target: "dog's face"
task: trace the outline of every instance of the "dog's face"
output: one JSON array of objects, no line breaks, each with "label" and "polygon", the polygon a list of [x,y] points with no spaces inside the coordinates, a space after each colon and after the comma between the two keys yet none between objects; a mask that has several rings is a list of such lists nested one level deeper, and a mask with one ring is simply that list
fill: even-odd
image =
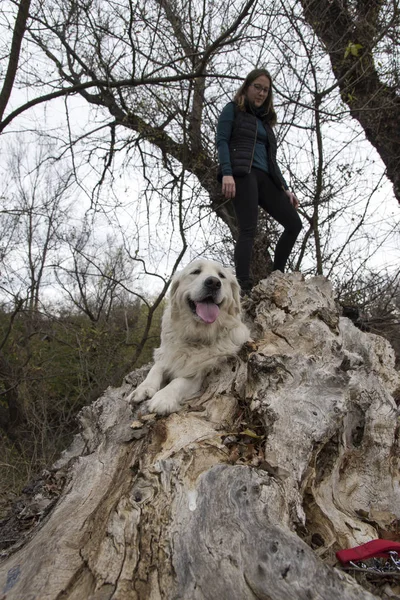
[{"label": "dog's face", "polygon": [[196,322],[210,326],[215,322],[219,321],[224,313],[236,316],[240,314],[240,289],[237,281],[231,270],[214,261],[200,260],[195,260],[187,266],[174,277],[171,288],[171,304],[173,317],[179,318],[179,313],[190,313]]}]

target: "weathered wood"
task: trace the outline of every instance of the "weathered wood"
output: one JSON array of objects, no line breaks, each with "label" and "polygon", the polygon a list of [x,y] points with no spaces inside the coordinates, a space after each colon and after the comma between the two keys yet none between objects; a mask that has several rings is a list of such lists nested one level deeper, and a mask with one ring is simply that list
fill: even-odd
[{"label": "weathered wood", "polygon": [[82,432],[52,470],[67,480],[58,502],[19,549],[6,551],[0,569],[0,591],[6,600],[117,600],[134,599],[202,600],[212,598],[235,600],[343,599],[366,600],[382,596],[362,588],[353,578],[334,567],[334,551],[379,537],[380,531],[389,531],[399,519],[399,455],[397,410],[391,394],[399,385],[392,351],[385,339],[359,331],[349,320],[339,317],[329,282],[320,277],[304,281],[300,274],[285,275],[275,273],[256,288],[247,310],[256,341],[252,349],[218,367],[205,384],[204,394],[180,412],[161,419],[131,413],[124,396],[144,377],[146,368],[131,374],[120,389],[108,389],[105,395],[81,413]]}]

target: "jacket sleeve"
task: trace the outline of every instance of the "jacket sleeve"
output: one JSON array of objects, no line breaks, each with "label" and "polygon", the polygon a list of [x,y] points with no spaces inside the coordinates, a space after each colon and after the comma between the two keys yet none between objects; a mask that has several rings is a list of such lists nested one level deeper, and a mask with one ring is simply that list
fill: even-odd
[{"label": "jacket sleeve", "polygon": [[288,184],[283,176],[277,161],[277,142],[275,134],[272,127],[267,124],[263,126],[265,126],[267,133],[269,144],[269,149],[268,147],[270,164],[269,165],[271,174],[275,180],[275,181],[279,188],[279,184],[280,182],[284,190],[288,190],[289,188]]},{"label": "jacket sleeve", "polygon": [[221,167],[222,175],[232,175],[232,171],[229,148],[229,144],[232,132],[235,115],[234,108],[234,103],[230,102],[225,106],[220,115],[218,121],[217,128],[216,143],[218,154],[219,163]]},{"label": "jacket sleeve", "polygon": [[288,190],[289,188],[289,187],[284,177],[283,176],[278,164],[276,164],[276,167],[278,176],[282,183],[285,190]]}]

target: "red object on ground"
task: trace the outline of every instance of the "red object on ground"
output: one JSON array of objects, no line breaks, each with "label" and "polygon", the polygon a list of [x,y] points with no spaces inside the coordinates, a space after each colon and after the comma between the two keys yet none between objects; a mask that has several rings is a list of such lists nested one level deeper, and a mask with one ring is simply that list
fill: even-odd
[{"label": "red object on ground", "polygon": [[343,565],[352,561],[360,561],[375,557],[380,557],[389,558],[389,552],[392,551],[400,553],[400,543],[394,541],[377,539],[353,548],[339,551],[335,553],[337,558]]}]

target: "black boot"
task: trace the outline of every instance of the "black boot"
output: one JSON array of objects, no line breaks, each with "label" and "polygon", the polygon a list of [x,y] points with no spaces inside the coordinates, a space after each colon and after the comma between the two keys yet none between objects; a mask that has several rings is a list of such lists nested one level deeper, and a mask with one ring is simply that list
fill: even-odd
[{"label": "black boot", "polygon": [[243,298],[250,295],[253,285],[253,281],[249,279],[245,280],[239,280],[239,284],[241,289],[241,297]]}]

